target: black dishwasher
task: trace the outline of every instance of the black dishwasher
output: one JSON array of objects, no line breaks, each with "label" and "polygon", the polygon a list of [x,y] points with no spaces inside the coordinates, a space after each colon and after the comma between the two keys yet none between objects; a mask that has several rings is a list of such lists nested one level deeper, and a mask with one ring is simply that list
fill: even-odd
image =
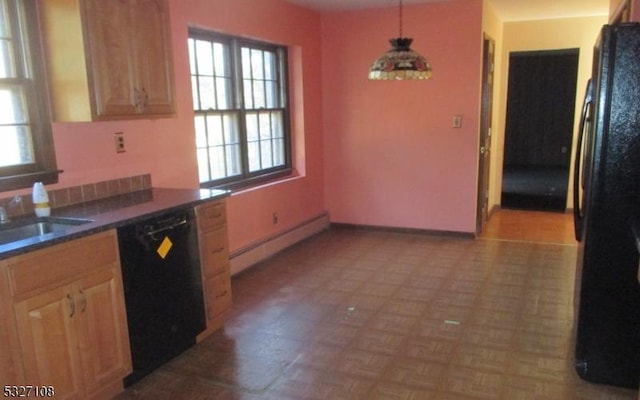
[{"label": "black dishwasher", "polygon": [[133,367],[133,371],[124,381],[125,386],[130,386],[161,365],[193,345],[197,334],[205,329],[205,316],[200,265],[199,260],[196,222],[193,209],[186,209],[165,214],[118,228],[118,233],[122,270],[124,291]]}]

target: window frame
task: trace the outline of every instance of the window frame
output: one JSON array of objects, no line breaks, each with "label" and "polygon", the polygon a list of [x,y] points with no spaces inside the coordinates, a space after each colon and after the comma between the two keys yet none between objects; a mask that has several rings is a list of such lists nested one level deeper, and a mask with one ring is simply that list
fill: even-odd
[{"label": "window frame", "polygon": [[[229,60],[227,65],[231,76],[231,107],[227,109],[219,109],[199,110],[192,104],[195,118],[212,114],[228,115],[236,115],[240,147],[241,171],[239,175],[231,176],[199,183],[201,188],[236,189],[246,188],[291,175],[293,171],[292,165],[290,105],[289,99],[288,50],[286,46],[224,34],[214,31],[189,26],[188,39],[201,40],[211,42],[222,43],[228,47]],[[248,143],[248,136],[246,124],[246,118],[248,113],[265,111],[270,112],[278,110],[282,111],[283,149],[284,164],[251,172],[249,168]],[[280,103],[279,107],[265,108],[246,108],[244,96],[244,80],[249,79],[242,76],[242,57],[241,53],[243,47],[276,53],[276,75],[278,79],[277,96]],[[192,84],[192,92],[200,90]],[[196,97],[200,99],[199,92]]]},{"label": "window frame", "polygon": [[[7,0],[9,18],[12,37],[17,37],[15,53],[15,63],[18,70],[18,78],[0,78],[0,82],[21,85],[24,89],[28,111],[34,157],[33,163],[0,167],[0,192],[30,187],[35,182],[40,181],[46,184],[57,183],[60,170],[57,168],[50,117],[48,93],[45,76],[44,53],[41,43],[41,34],[38,23],[37,0]],[[18,9],[18,3],[22,3],[22,10]],[[19,19],[21,11],[23,19]],[[25,25],[20,28],[20,23]]]}]

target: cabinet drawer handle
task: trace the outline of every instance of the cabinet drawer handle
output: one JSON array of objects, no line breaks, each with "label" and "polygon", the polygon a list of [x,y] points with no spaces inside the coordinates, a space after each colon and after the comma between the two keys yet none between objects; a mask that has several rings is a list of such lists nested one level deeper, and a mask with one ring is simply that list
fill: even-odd
[{"label": "cabinet drawer handle", "polygon": [[75,312],[75,306],[73,298],[71,295],[72,294],[67,294],[67,296],[66,296],[69,306],[70,312],[69,317],[71,318],[74,316]]},{"label": "cabinet drawer handle", "polygon": [[223,246],[221,246],[217,248],[212,251],[212,254],[220,253],[220,252],[224,251],[225,247]]},{"label": "cabinet drawer handle", "polygon": [[227,295],[227,291],[226,290],[220,294],[215,297],[217,298],[221,298],[226,296]]},{"label": "cabinet drawer handle", "polygon": [[149,97],[147,92],[145,88],[144,87],[141,89],[142,93],[142,102],[143,108],[147,106],[148,104],[148,99]]},{"label": "cabinet drawer handle", "polygon": [[85,313],[87,306],[87,299],[82,289],[79,289],[79,293],[81,297],[81,312]]}]

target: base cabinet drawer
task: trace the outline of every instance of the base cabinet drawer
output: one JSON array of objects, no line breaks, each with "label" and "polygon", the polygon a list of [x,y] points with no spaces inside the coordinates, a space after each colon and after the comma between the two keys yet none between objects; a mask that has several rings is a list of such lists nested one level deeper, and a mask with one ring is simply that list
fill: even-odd
[{"label": "base cabinet drawer", "polygon": [[198,205],[195,210],[198,221],[198,237],[204,294],[207,319],[207,330],[198,336],[198,340],[201,340],[220,328],[224,322],[224,316],[232,308],[232,297],[227,228],[226,224],[225,201],[221,200]]},{"label": "base cabinet drawer", "polygon": [[220,274],[215,276],[206,278],[205,282],[207,295],[209,306],[207,310],[207,316],[210,321],[221,316],[229,310],[230,310],[232,304],[230,279],[224,274]]},{"label": "base cabinet drawer", "polygon": [[202,232],[201,236],[202,240],[201,247],[201,261],[204,271],[205,276],[216,275],[222,273],[228,273],[229,265],[228,267],[229,260],[227,244],[227,237],[226,226],[222,226],[210,231]]}]

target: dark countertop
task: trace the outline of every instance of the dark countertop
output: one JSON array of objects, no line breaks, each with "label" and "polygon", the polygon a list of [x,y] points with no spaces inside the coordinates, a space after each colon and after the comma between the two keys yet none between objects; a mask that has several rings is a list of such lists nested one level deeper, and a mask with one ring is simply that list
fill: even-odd
[{"label": "dark countertop", "polygon": [[[89,219],[93,221],[81,225],[70,226],[63,232],[53,232],[23,240],[0,245],[0,260],[53,245],[133,223],[165,213],[170,211],[193,207],[204,202],[216,200],[228,196],[229,192],[224,190],[206,189],[180,189],[152,188],[72,206],[52,210],[51,217],[61,217]],[[24,218],[32,218],[30,215]]]}]

